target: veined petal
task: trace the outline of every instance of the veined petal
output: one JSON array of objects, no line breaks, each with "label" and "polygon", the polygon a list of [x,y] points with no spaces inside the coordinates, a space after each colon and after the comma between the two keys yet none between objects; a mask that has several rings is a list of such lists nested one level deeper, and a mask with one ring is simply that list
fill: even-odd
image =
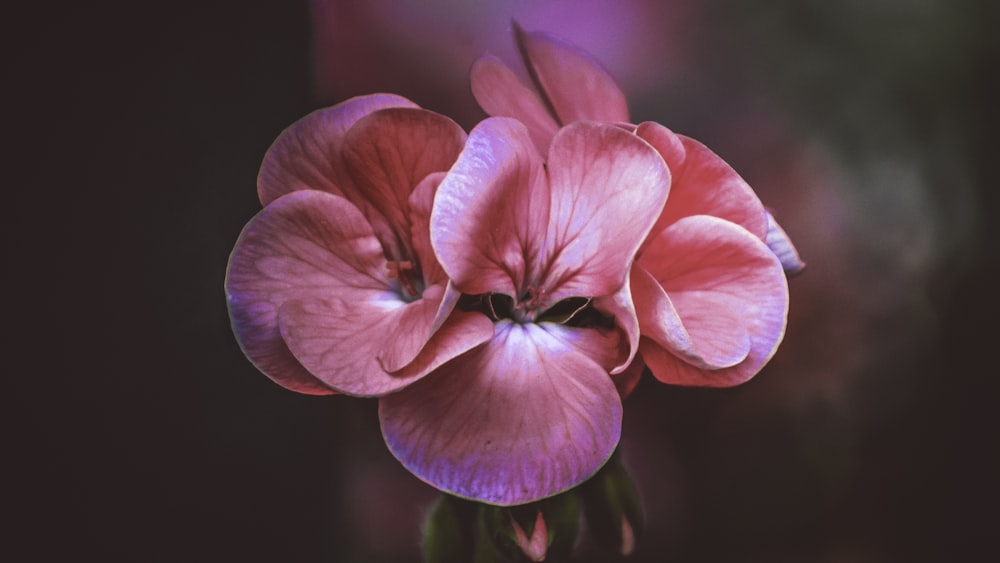
[{"label": "veined petal", "polygon": [[787,275],[792,276],[802,272],[806,268],[806,263],[802,261],[797,251],[790,238],[776,221],[772,213],[767,211],[768,229],[765,243],[778,258]]},{"label": "veined petal", "polygon": [[245,227],[231,254],[225,284],[229,311],[236,337],[247,356],[260,370],[280,384],[297,391],[317,393],[325,391],[290,353],[279,333],[277,318],[279,306],[313,289],[335,292],[345,287],[353,287],[360,291],[385,291],[387,287],[381,276],[385,262],[379,245],[365,219],[355,207],[342,198],[323,192],[309,190],[283,196],[263,210]]},{"label": "veined petal", "polygon": [[449,170],[463,147],[467,135],[454,121],[439,114],[418,108],[398,107],[373,112],[359,119],[344,135],[342,147],[344,165],[351,178],[350,188],[342,188],[346,197],[364,211],[367,204],[387,221],[388,232],[383,234],[373,214],[367,213],[386,249],[397,248],[406,256],[389,256],[392,260],[412,259],[409,237],[411,231],[409,202],[411,194],[417,186],[429,173]]},{"label": "veined petal", "polygon": [[379,408],[383,434],[390,451],[414,474],[435,487],[455,495],[497,505],[521,504],[545,498],[577,485],[597,471],[611,455],[620,437],[622,408],[619,396],[605,370],[565,342],[574,335],[560,334],[564,329],[557,325],[517,324],[504,320],[496,325],[496,335],[487,344],[459,357],[401,392],[381,398]]},{"label": "veined petal", "polygon": [[413,334],[414,328],[427,327],[435,312],[434,303],[420,300],[405,305],[392,291],[380,294],[344,297],[315,294],[307,298],[288,301],[281,306],[278,317],[280,332],[288,347],[303,366],[333,389],[352,396],[373,397],[392,393],[418,379],[421,374],[398,375],[387,373],[379,358],[387,351],[391,351],[393,362],[404,356],[415,357],[426,343]]},{"label": "veined petal", "polygon": [[622,287],[636,252],[660,214],[670,188],[671,176],[662,158],[646,142],[614,125],[579,122],[563,127],[553,141],[547,162],[552,203],[547,221],[548,235],[539,267],[539,276],[553,303],[566,297],[610,295]]},{"label": "veined petal", "polygon": [[624,95],[608,72],[591,55],[568,43],[548,34],[537,32],[525,32],[515,23],[515,37],[530,74],[554,110],[560,123],[564,125],[577,121],[628,122],[629,114],[626,100]]},{"label": "veined petal", "polygon": [[524,125],[510,118],[488,118],[479,124],[469,135],[465,148],[438,188],[430,221],[432,245],[442,267],[460,291],[469,294],[500,292],[514,296],[524,283],[527,264],[541,255],[546,225],[549,219],[548,185],[545,181],[541,158],[534,146]]},{"label": "veined petal", "polygon": [[738,224],[764,241],[768,226],[764,208],[754,191],[725,161],[698,141],[676,134],[667,128],[655,122],[644,122],[638,126],[636,134],[651,144],[665,160],[672,174],[672,183],[669,201],[652,231],[654,235],[683,217],[693,215],[712,215]]},{"label": "veined petal", "polygon": [[490,116],[515,118],[525,124],[540,155],[547,155],[549,145],[559,126],[554,117],[536,92],[521,82],[512,70],[496,57],[492,55],[485,55],[474,63],[471,72],[471,81],[472,93],[480,107]]},{"label": "veined petal", "polygon": [[[758,372],[774,353],[784,334],[788,308],[787,281],[777,258],[760,239],[739,226],[716,217],[703,215],[682,218],[654,238],[637,262],[638,267],[632,274],[632,285],[643,337],[639,351],[655,376],[663,382],[686,385],[727,386],[744,382]],[[691,349],[685,348],[676,323],[678,319],[691,344]],[[649,288],[651,279],[662,291],[662,296],[653,299],[654,289]],[[745,338],[749,338],[749,348],[740,362],[731,361],[743,354]],[[671,358],[687,366],[669,366]],[[675,312],[671,315],[664,304],[663,297]],[[666,356],[653,348],[660,348],[672,353]]]},{"label": "veined petal", "polygon": [[390,107],[417,107],[412,102],[399,96],[387,94],[375,94],[350,99],[331,107],[314,111],[291,125],[280,134],[266,153],[258,175],[258,193],[261,203],[266,206],[283,195],[299,190],[312,189],[343,195],[342,186],[348,179],[339,158],[344,135],[359,119],[377,110]]}]

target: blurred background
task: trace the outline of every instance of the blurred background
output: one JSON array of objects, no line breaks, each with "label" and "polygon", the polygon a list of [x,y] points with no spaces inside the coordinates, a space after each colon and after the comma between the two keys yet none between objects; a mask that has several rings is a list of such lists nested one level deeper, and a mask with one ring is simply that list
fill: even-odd
[{"label": "blurred background", "polygon": [[[1000,270],[997,185],[998,9],[987,0],[786,0],[683,2],[679,0],[401,0],[229,3],[212,1],[194,4],[44,4],[13,9],[4,38],[6,211],[2,223],[6,288],[4,506],[8,516],[3,551],[17,560],[184,561],[417,562],[422,518],[437,495],[401,468],[381,442],[374,400],[298,396],[271,383],[245,360],[230,333],[222,286],[229,251],[244,224],[259,210],[254,181],[263,152],[282,129],[315,108],[374,91],[396,92],[471,127],[480,117],[466,83],[471,61],[487,50],[516,64],[509,21],[566,37],[599,58],[627,93],[634,121],[655,120],[708,144],[748,180],[795,241],[809,269],[791,281],[791,312],[785,341],[773,361],[751,383],[729,390],[673,389],[646,378],[626,403],[623,452],[644,499],[648,524],[631,561],[854,563],[981,560],[995,548],[998,459],[997,281]],[[616,561],[614,555],[584,543],[579,561]]]}]

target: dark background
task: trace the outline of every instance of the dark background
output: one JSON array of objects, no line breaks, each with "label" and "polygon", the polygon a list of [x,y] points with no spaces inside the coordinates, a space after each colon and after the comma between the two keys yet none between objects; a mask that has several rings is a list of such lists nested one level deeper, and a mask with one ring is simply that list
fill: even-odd
[{"label": "dark background", "polygon": [[[302,397],[273,385],[243,358],[229,330],[222,285],[228,254],[242,226],[259,208],[254,189],[259,160],[276,135],[299,116],[379,83],[318,76],[308,3],[44,5],[11,13],[4,38],[5,159],[4,286],[7,296],[5,359],[4,553],[18,561],[417,561],[421,518],[436,494],[397,465],[381,443],[374,400]],[[869,562],[986,560],[995,543],[998,462],[996,342],[999,332],[996,141],[998,88],[997,12],[985,2],[830,3],[768,0],[750,7],[715,1],[688,18],[673,57],[690,61],[665,82],[630,89],[633,111],[703,140],[734,164],[777,212],[810,266],[791,282],[792,312],[786,341],[773,362],[751,383],[732,390],[677,390],[646,379],[626,404],[624,452],[644,497],[649,521],[634,561],[789,561]],[[445,114],[452,103],[421,83],[385,85]],[[392,40],[362,26],[357,40],[393,46]],[[372,14],[341,1],[357,26]],[[588,544],[581,561],[612,560]],[[428,2],[429,10],[449,9],[446,2]],[[772,119],[785,125],[777,132],[763,125]]]}]

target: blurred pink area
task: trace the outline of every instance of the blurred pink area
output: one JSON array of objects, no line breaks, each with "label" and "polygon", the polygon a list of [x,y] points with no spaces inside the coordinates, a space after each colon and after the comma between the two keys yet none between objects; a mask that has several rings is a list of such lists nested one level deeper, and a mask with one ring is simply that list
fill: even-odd
[{"label": "blurred pink area", "polygon": [[[592,1],[562,0],[533,1],[521,0],[433,0],[422,2],[395,0],[354,1],[312,0],[315,49],[316,93],[325,104],[372,92],[393,92],[408,97],[424,107],[447,114],[469,129],[482,115],[471,97],[467,73],[475,59],[487,52],[495,54],[523,73],[512,38],[511,22],[515,20],[527,30],[544,30],[586,47],[609,69],[628,94],[643,95],[661,86],[677,50],[673,43],[690,10],[677,0],[596,0]],[[650,61],[655,61],[659,70],[651,71]]]}]

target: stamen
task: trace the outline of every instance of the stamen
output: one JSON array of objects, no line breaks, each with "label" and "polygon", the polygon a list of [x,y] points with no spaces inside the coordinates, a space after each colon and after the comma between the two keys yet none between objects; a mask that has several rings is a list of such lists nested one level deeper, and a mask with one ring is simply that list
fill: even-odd
[{"label": "stamen", "polygon": [[413,300],[421,295],[422,290],[418,290],[417,286],[422,284],[421,275],[417,267],[413,261],[407,260],[399,261],[388,261],[386,265],[388,279],[398,281],[400,291],[403,298],[407,300]]}]

